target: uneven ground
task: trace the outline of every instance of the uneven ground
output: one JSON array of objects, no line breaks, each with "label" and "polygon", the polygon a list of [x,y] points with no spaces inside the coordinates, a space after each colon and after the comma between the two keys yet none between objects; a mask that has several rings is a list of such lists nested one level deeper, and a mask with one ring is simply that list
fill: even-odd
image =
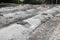
[{"label": "uneven ground", "polygon": [[1,7],[0,10],[0,40],[60,40],[60,5],[32,5],[24,4],[26,5],[21,5],[6,7]]}]

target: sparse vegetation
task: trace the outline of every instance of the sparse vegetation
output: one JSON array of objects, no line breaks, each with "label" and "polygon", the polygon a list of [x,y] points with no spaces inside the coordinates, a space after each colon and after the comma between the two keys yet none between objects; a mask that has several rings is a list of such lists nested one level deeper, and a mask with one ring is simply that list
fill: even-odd
[{"label": "sparse vegetation", "polygon": [[46,1],[44,0],[24,0],[23,4],[24,3],[35,4],[40,4]]},{"label": "sparse vegetation", "polygon": [[[0,0],[0,2],[5,2],[6,3],[42,4],[43,3],[51,4],[51,3],[56,4],[56,3],[59,4],[60,3],[60,0],[23,0],[21,1],[21,0]],[[23,1],[23,2],[22,2]]]},{"label": "sparse vegetation", "polygon": [[21,3],[21,1],[19,0],[0,0],[0,4],[1,2],[8,3]]}]

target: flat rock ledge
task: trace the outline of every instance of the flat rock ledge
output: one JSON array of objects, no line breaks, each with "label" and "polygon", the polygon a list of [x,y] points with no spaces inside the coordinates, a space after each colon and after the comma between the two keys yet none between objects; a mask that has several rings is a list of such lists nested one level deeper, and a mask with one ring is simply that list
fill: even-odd
[{"label": "flat rock ledge", "polygon": [[60,22],[60,6],[59,5],[55,6],[52,6],[52,7],[45,5],[47,6],[35,5],[31,5],[27,4],[25,5],[20,5],[13,7],[6,7],[0,8],[0,40],[59,40],[60,35],[59,37],[60,34],[59,33],[59,30],[60,26],[59,28]]}]

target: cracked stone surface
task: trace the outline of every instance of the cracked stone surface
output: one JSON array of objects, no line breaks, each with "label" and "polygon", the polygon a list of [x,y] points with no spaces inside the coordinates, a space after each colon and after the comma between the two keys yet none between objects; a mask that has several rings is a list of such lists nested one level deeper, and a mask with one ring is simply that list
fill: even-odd
[{"label": "cracked stone surface", "polygon": [[[32,40],[55,40],[59,39],[59,33],[60,35],[59,30],[60,25],[59,27],[60,24],[60,21],[58,21],[60,18],[58,19],[54,18],[53,20],[51,19],[37,28],[34,32],[31,33],[29,39]],[[57,38],[57,36],[58,36],[58,37]],[[56,37],[56,38],[55,39],[55,37]]]},{"label": "cracked stone surface", "polygon": [[0,40],[60,40],[60,35],[59,37],[60,33],[60,5],[30,5],[28,4],[22,5],[21,4],[17,6],[5,7],[0,8]]}]

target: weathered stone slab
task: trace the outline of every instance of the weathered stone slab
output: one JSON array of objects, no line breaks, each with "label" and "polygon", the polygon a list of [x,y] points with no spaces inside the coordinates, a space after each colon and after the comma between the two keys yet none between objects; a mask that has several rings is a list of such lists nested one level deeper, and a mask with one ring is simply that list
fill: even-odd
[{"label": "weathered stone slab", "polygon": [[[55,36],[58,38],[56,35],[55,36],[52,35],[56,34],[56,32],[59,32],[54,30],[58,27],[58,24],[60,23],[60,21],[58,21],[58,19],[54,18],[49,20],[49,21],[47,21],[47,22],[41,25],[35,30],[30,34],[29,40],[51,40],[52,39],[53,40],[54,39],[54,40],[58,40],[55,38]],[[53,36],[53,39],[52,36]],[[54,31],[55,31],[55,32]]]},{"label": "weathered stone slab", "polygon": [[[59,22],[55,20],[52,20],[52,21],[48,21],[49,19],[51,19],[56,16],[53,16],[53,14],[56,15],[56,11],[60,12],[58,10],[60,9],[59,7],[57,8],[56,6],[55,9],[53,8],[49,10],[46,10],[42,12],[39,12],[39,15],[38,12],[36,12],[37,13],[36,16],[31,15],[33,14],[35,15],[35,12],[33,12],[30,14],[30,13],[21,12],[20,10],[19,12],[16,12],[11,15],[11,14],[5,14],[5,15],[3,15],[3,17],[1,17],[2,19],[1,20],[3,20],[3,22],[2,22],[3,24],[9,24],[9,23],[17,20],[18,21],[5,27],[5,28],[0,29],[0,40],[28,40],[29,36],[31,32],[34,35],[32,32],[34,32],[35,30],[38,30],[36,28],[40,28],[40,30],[41,32],[40,33],[41,35],[40,36],[42,37],[41,39],[44,40],[43,38],[46,38],[47,37],[47,39],[44,39],[47,40],[49,38],[52,33],[51,32],[52,32],[52,30],[54,30],[56,27],[53,27],[56,26]],[[42,23],[45,23],[47,20],[48,22],[46,23],[46,25]],[[28,8],[24,5],[24,7],[26,7],[25,11]],[[24,20],[21,20],[23,18]],[[42,27],[40,26],[42,24]],[[20,13],[22,13],[21,15]],[[17,19],[19,19],[19,21]],[[58,10],[55,10],[58,9]],[[16,10],[14,9],[14,10]],[[9,18],[9,17],[11,17]],[[1,21],[0,22],[1,23]],[[19,22],[19,21],[21,21]],[[51,24],[51,23],[53,23]],[[52,29],[50,30],[50,29]],[[39,32],[37,31],[37,32]],[[48,34],[50,34],[48,35]],[[45,37],[45,36],[47,36]],[[27,5],[28,6],[28,5]],[[30,8],[30,7],[29,7]],[[33,10],[34,11],[34,10]],[[37,15],[38,14],[38,15]],[[46,15],[47,14],[47,15]],[[33,16],[33,17],[32,17]],[[52,17],[51,17],[52,16]],[[26,18],[27,17],[27,18]],[[31,18],[30,18],[31,17]],[[21,19],[20,19],[21,18]],[[25,19],[24,19],[25,18]],[[5,19],[5,20],[4,20]],[[55,22],[56,21],[56,22]],[[2,27],[3,27],[3,26]],[[47,27],[46,26],[47,26]],[[50,27],[51,26],[51,27]]]}]

